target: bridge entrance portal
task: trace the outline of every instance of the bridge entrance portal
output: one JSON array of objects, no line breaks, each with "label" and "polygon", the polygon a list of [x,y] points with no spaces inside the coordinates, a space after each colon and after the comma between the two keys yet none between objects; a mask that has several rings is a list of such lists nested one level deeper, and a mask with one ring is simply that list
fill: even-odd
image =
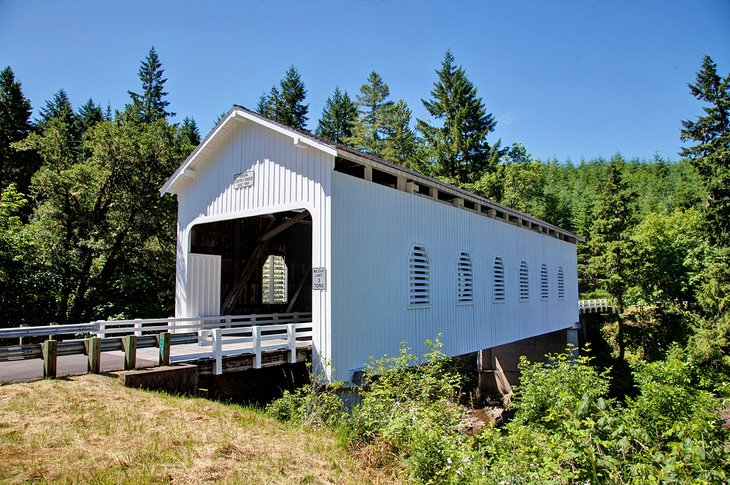
[{"label": "bridge entrance portal", "polygon": [[[211,269],[190,272],[188,284],[190,304],[201,312],[206,307],[215,307],[218,301],[219,315],[288,313],[293,312],[312,312],[311,276],[312,262],[312,216],[307,210],[297,210],[195,225],[192,229],[190,252],[191,271],[200,259],[202,265],[208,264]],[[219,274],[219,288],[210,288],[215,282],[203,283],[204,279],[218,279],[217,270]],[[204,259],[213,257],[212,263],[206,263]]]}]

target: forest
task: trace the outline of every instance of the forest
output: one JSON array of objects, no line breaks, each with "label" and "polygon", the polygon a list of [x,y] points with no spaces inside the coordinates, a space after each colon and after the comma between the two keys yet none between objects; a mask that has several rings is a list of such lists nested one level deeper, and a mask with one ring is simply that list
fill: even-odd
[{"label": "forest", "polygon": [[[492,137],[497,122],[463,67],[448,50],[423,101],[431,119],[414,119],[404,99],[392,99],[388,84],[373,71],[354,95],[335,87],[312,134],[417,170],[575,232],[586,241],[578,246],[580,298],[608,297],[618,312],[601,329],[609,350],[602,368],[589,355],[568,366],[560,355],[550,365],[523,363],[523,382],[513,402],[517,413],[508,430],[485,429],[477,438],[455,433],[459,419],[452,403],[458,379],[444,369],[436,341],[425,370],[408,371],[409,353],[379,368],[373,399],[347,418],[313,420],[341,428],[353,443],[384,447],[407,462],[415,481],[458,481],[466,476],[485,482],[484,469],[498,470],[502,479],[533,476],[536,481],[558,476],[557,481],[631,481],[630,476],[675,481],[719,482],[728,479],[728,433],[717,414],[730,393],[730,74],[722,75],[710,57],[701,59],[695,78],[688,80],[688,96],[696,97],[698,117],[677,121],[677,132],[685,146],[677,159],[626,159],[620,155],[579,161],[539,160],[518,142],[506,147]],[[74,109],[65,90],[58,90],[31,120],[32,107],[10,65],[0,72],[0,327],[90,321],[97,319],[158,317],[173,314],[176,202],[171,196],[159,197],[158,189],[202,139],[192,118],[174,124],[161,59],[153,47],[139,65],[139,84],[124,107],[101,106],[91,99]],[[259,99],[256,112],[304,131],[310,122],[306,88],[294,65]],[[310,400],[326,401],[326,395],[308,388],[276,406],[280,416],[312,422]],[[410,426],[396,404],[408,401],[436,431]],[[406,381],[428,391],[417,399],[403,387]],[[548,399],[543,383],[553,382],[557,399]],[[497,457],[518,452],[524,457],[508,463]],[[397,380],[383,378],[392,369]]]}]

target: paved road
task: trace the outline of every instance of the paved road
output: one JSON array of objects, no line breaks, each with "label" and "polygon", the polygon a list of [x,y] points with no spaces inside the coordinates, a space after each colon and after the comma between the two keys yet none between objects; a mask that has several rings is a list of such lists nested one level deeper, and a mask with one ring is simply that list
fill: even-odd
[{"label": "paved road", "polygon": [[[28,359],[5,362],[0,362],[0,384],[34,380],[43,378],[43,365],[41,359]],[[57,365],[57,377],[83,374],[87,373],[87,357],[83,355],[58,356]],[[114,351],[112,352],[103,352],[101,356],[101,368],[102,372],[118,371],[124,369],[124,356],[122,352]],[[141,348],[136,359],[136,368],[151,367],[157,365],[156,358],[144,355]]]}]

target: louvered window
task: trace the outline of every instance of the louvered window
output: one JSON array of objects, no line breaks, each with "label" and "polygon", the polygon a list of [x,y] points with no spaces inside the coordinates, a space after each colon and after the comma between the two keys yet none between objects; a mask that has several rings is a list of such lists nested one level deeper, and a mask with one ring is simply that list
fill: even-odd
[{"label": "louvered window", "polygon": [[459,259],[457,265],[457,303],[470,303],[474,302],[473,271],[472,259],[469,253],[464,251],[460,253]]},{"label": "louvered window", "polygon": [[548,269],[546,264],[541,264],[541,272],[540,276],[541,282],[541,299],[546,300],[549,298],[549,288],[548,273]]},{"label": "louvered window", "polygon": [[494,261],[493,268],[493,296],[494,302],[501,302],[505,301],[505,284],[504,267],[503,262],[501,257],[496,257]]},{"label": "louvered window", "polygon": [[559,267],[558,270],[557,280],[558,292],[558,298],[560,299],[564,299],[565,295],[565,287],[564,274],[563,267]]},{"label": "louvered window", "polygon": [[409,304],[415,306],[426,305],[430,304],[430,261],[425,247],[416,245],[412,250],[409,259]]},{"label": "louvered window", "polygon": [[525,261],[521,261],[519,269],[519,290],[520,300],[525,301],[529,299],[529,276],[527,263]]},{"label": "louvered window", "polygon": [[273,255],[269,255],[264,264],[262,270],[262,303],[267,304],[276,304],[287,303],[288,297],[288,270],[283,256]]}]

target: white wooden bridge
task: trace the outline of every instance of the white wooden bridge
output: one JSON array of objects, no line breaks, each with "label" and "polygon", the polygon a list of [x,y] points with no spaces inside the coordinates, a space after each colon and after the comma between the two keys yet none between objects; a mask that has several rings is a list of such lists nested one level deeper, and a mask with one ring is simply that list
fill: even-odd
[{"label": "white wooden bridge", "polygon": [[[123,369],[128,370],[135,369],[138,356],[161,365],[182,362],[208,364],[212,374],[223,374],[225,361],[246,357],[245,363],[226,367],[237,370],[301,361],[311,357],[312,313],[281,313],[230,316],[97,321],[77,324],[8,328],[0,328],[0,382],[7,380],[11,363],[32,359],[43,359],[43,377],[56,377],[58,369],[58,357],[77,355],[87,356],[87,372],[100,372],[102,360],[123,354]],[[39,343],[27,343],[31,340],[46,339]]]},{"label": "white wooden bridge", "polygon": [[607,299],[591,299],[587,300],[578,300],[579,314],[600,313],[615,313],[615,309],[612,306]]}]

